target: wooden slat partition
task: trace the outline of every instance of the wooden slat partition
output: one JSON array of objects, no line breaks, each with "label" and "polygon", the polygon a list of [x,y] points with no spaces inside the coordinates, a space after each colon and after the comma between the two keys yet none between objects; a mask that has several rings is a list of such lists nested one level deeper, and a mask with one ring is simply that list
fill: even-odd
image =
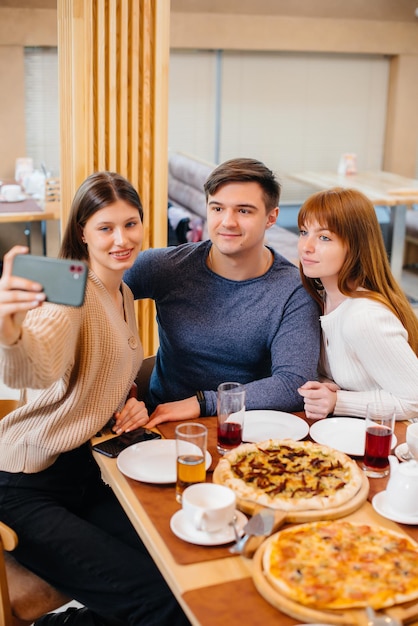
[{"label": "wooden slat partition", "polygon": [[[103,170],[118,171],[129,179],[138,189],[144,206],[144,248],[167,245],[167,151],[169,28],[170,0],[58,0],[58,45],[60,64],[61,157],[61,189],[62,223],[65,227],[74,191],[91,172]],[[154,354],[158,345],[154,306],[150,301],[138,303],[138,315],[141,337],[146,355]]]}]

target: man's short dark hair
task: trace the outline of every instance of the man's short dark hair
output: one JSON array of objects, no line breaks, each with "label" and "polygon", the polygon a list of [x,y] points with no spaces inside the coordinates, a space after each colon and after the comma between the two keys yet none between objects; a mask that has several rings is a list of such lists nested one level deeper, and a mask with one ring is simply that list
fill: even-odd
[{"label": "man's short dark hair", "polygon": [[264,200],[267,212],[277,207],[279,203],[281,187],[273,172],[261,162],[257,160],[249,158],[236,158],[227,161],[216,167],[209,176],[204,184],[204,189],[207,202],[209,196],[214,194],[222,187],[227,184],[245,182],[255,182],[259,184],[263,191]]}]

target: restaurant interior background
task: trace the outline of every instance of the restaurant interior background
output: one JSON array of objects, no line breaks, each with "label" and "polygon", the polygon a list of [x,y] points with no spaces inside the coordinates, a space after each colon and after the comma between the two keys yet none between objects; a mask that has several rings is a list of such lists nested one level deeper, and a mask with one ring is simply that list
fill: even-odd
[{"label": "restaurant interior background", "polygon": [[[171,0],[169,111],[169,150],[182,151],[213,163],[238,155],[254,156],[264,161],[277,172],[283,184],[281,226],[293,225],[298,206],[313,189],[286,178],[287,171],[336,169],[341,153],[356,153],[358,170],[386,169],[410,177],[418,177],[418,22],[415,0],[375,0],[346,2],[333,0]],[[0,84],[4,86],[0,103],[0,177],[13,177],[15,158],[30,155],[38,169],[43,162],[53,175],[59,175],[59,122],[56,0],[0,0]],[[0,255],[14,241],[25,242],[24,225],[2,225],[0,236]],[[48,223],[48,255],[56,255],[59,243],[59,224],[52,221]],[[33,224],[33,249],[36,254],[40,245],[39,224]],[[379,214],[382,223],[389,220],[384,211]]]},{"label": "restaurant interior background", "polygon": [[[291,225],[300,202],[314,190],[286,178],[286,172],[308,170],[336,170],[342,152],[356,153],[358,169],[384,169],[418,179],[418,0],[204,0],[171,0],[169,112],[169,149],[188,153],[212,163],[239,155],[253,156],[262,160],[277,172],[283,183],[283,204],[290,208],[279,219],[283,226]],[[31,156],[37,169],[43,162],[52,175],[59,175],[59,122],[56,0],[0,0],[0,178],[13,178],[16,157]],[[26,242],[23,225],[2,223],[0,230],[0,255],[15,242]],[[59,246],[60,224],[51,220],[47,225],[48,255],[55,256]],[[39,224],[33,223],[33,253],[41,253],[41,236]],[[418,277],[417,273],[408,285],[408,293],[418,298]]]}]

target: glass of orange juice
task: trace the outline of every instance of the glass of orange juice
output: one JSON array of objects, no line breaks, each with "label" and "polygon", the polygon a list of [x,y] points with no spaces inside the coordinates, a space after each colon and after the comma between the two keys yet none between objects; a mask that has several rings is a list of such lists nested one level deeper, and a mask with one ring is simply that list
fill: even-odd
[{"label": "glass of orange juice", "polygon": [[175,430],[176,446],[176,466],[177,470],[176,489],[176,500],[181,503],[183,491],[190,485],[197,483],[205,482],[206,478],[207,427],[199,423],[191,422],[178,425]]}]

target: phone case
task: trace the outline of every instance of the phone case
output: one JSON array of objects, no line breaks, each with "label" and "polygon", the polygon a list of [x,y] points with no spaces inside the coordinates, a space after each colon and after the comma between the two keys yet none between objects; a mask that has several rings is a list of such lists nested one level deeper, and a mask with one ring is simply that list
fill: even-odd
[{"label": "phone case", "polygon": [[47,301],[77,307],[83,305],[88,269],[86,262],[66,259],[57,259],[40,256],[28,255],[18,255],[14,258],[12,274],[39,282],[43,287]]},{"label": "phone case", "polygon": [[94,450],[112,458],[117,457],[121,451],[134,444],[140,442],[153,439],[160,439],[161,435],[150,430],[142,428],[114,437],[103,442],[98,443],[93,446],[93,450]]}]

